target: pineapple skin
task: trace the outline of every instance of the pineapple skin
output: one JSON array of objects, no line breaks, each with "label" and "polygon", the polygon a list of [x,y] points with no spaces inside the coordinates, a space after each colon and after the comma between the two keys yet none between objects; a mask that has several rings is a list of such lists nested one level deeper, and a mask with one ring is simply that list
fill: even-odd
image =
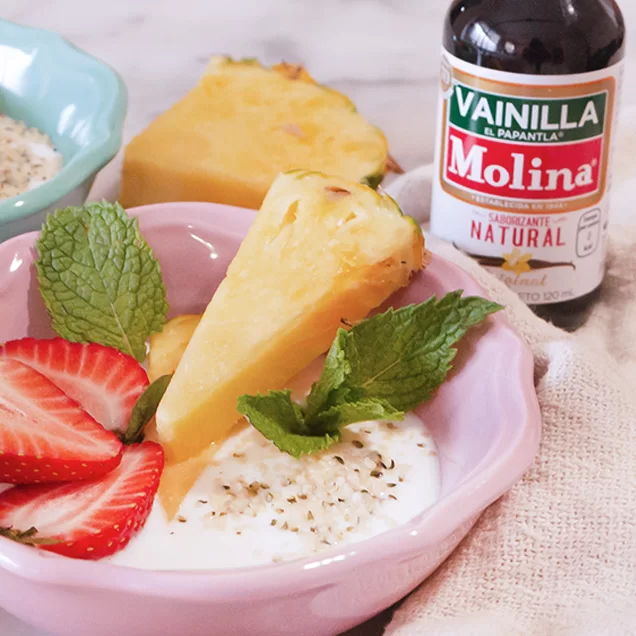
[{"label": "pineapple skin", "polygon": [[367,176],[362,179],[361,183],[375,190],[377,189],[384,179],[385,173],[384,166],[383,169],[377,172]]},{"label": "pineapple skin", "polygon": [[[362,319],[374,308],[383,303],[396,290],[407,285],[412,274],[423,267],[425,250],[422,230],[412,218],[403,216],[395,201],[366,187],[315,173],[293,171],[280,176],[272,187],[262,208],[197,327],[157,411],[157,432],[169,462],[182,461],[195,456],[211,444],[221,442],[240,418],[236,410],[238,396],[284,388],[286,383],[330,346],[339,328]],[[344,226],[342,238],[338,240],[339,227]],[[353,193],[350,200],[342,191]],[[353,210],[357,213],[347,226]],[[324,197],[312,203],[312,197]]]},{"label": "pineapple skin", "polygon": [[[213,57],[199,83],[186,96],[157,118],[127,145],[124,156],[120,201],[126,207],[172,201],[206,201],[254,209],[258,209],[277,173],[299,167],[326,171],[376,188],[382,181],[387,171],[388,143],[381,130],[365,121],[349,98],[339,92],[316,83],[303,67],[282,63],[268,69],[252,59],[234,61],[227,57]],[[261,86],[268,87],[267,78],[284,84],[272,84],[272,91],[284,96],[286,84],[311,85],[310,93],[302,97],[304,106],[298,112],[311,112],[316,108],[316,121],[309,116],[307,126],[313,131],[306,140],[295,133],[294,124],[289,122],[288,134],[256,131],[255,140],[263,134],[261,147],[242,146],[241,135],[218,141],[207,129],[219,131],[214,125],[224,126],[223,120],[242,107],[240,93],[236,104],[215,106],[210,97],[218,90],[216,83],[224,81],[234,73],[254,73]],[[331,149],[330,142],[317,146],[314,154],[301,147],[313,143],[312,136],[327,112],[338,113],[349,112],[338,130],[346,138],[348,134],[353,134],[352,140]],[[222,146],[235,146],[240,157],[232,165],[223,160],[224,153],[218,149]],[[276,146],[288,148],[289,156],[271,162],[271,149]],[[342,162],[350,151],[347,147],[362,143],[365,150],[356,150],[349,160]],[[264,104],[260,113],[285,106]],[[246,129],[252,134],[253,118],[246,120]],[[326,127],[323,132],[329,136],[337,132]],[[247,168],[254,160],[260,167]],[[354,134],[351,125],[355,120],[357,128]]]}]

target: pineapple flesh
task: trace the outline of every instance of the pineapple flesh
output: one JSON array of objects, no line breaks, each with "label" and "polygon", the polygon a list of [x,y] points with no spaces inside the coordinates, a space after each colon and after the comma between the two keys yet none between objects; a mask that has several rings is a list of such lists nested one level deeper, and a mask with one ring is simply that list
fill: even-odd
[{"label": "pineapple flesh", "polygon": [[420,227],[409,217],[404,216],[391,198],[362,185],[308,171],[293,171],[279,176],[270,190],[259,213],[194,332],[156,413],[157,433],[170,461],[179,461],[195,456],[212,443],[222,441],[240,417],[236,411],[237,397],[280,388],[330,346],[339,327],[359,321],[401,287],[407,285],[412,274],[423,266],[424,240]]},{"label": "pineapple flesh", "polygon": [[176,369],[184,351],[194,332],[200,320],[201,315],[183,314],[168,321],[161,331],[150,336],[148,360],[148,376],[151,383],[161,376],[173,374]]},{"label": "pineapple flesh", "polygon": [[388,160],[388,145],[383,133],[364,119],[346,96],[334,90],[318,85],[302,67],[282,63],[270,69],[254,61],[234,61],[226,57],[214,57],[197,86],[175,105],[157,118],[126,147],[120,200],[125,207],[168,201],[208,201],[258,209],[277,174],[300,166],[376,186],[382,181]]}]

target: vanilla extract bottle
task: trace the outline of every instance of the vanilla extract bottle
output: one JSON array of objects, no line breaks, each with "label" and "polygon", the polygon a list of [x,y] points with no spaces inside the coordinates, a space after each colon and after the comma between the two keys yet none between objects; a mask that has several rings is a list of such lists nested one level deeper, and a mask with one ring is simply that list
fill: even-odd
[{"label": "vanilla extract bottle", "polygon": [[539,315],[570,331],[577,328],[599,295],[605,267],[612,161],[625,41],[625,28],[621,12],[614,0],[454,0],[447,14],[444,27],[440,99],[430,231],[460,247],[512,288]]}]

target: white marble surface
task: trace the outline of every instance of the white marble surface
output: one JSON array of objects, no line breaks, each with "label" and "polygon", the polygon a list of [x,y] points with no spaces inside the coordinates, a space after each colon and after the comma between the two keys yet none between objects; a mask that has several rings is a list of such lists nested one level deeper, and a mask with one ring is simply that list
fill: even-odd
[{"label": "white marble surface", "polygon": [[[442,0],[239,0],[0,0],[0,18],[53,30],[105,61],[120,72],[129,89],[129,109],[125,132],[126,140],[144,127],[152,118],[176,101],[196,82],[211,54],[222,53],[240,57],[256,56],[266,62],[286,61],[304,63],[318,80],[346,92],[366,116],[386,132],[396,159],[407,169],[432,160],[442,16],[449,2]],[[636,0],[621,0],[628,27],[632,25],[629,41],[620,133],[623,159],[614,177],[617,187],[635,172],[631,159],[636,145],[636,47]],[[117,183],[118,165],[117,161],[103,171],[95,185],[94,196],[112,196]],[[37,632],[0,611],[0,635],[5,636],[43,636]],[[636,212],[621,210],[617,220],[632,221]]]}]

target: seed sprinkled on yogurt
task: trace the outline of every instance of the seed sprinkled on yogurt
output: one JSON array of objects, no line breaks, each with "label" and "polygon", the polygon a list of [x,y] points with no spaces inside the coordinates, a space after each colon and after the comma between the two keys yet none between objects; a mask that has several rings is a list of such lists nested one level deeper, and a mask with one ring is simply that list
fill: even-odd
[{"label": "seed sprinkled on yogurt", "polygon": [[[214,504],[228,514],[223,520],[208,518],[207,523],[240,530],[246,517],[274,512],[278,517],[277,526],[282,531],[297,533],[313,552],[320,550],[321,546],[338,544],[358,528],[370,525],[372,516],[382,514],[387,505],[398,500],[399,485],[394,478],[385,478],[385,469],[398,467],[402,474],[408,475],[411,466],[398,464],[390,451],[390,441],[402,433],[397,426],[389,427],[364,423],[365,428],[354,433],[346,429],[336,454],[325,452],[296,459],[276,451],[272,453],[270,443],[260,449],[267,452],[267,460],[261,460],[261,454],[246,445],[228,455],[235,458],[237,454],[246,458],[238,470],[224,469],[217,479],[232,483],[232,491],[238,496],[232,497],[214,495]],[[212,464],[219,467],[231,462],[227,456],[217,457]],[[265,494],[259,486],[263,481],[278,484]],[[419,442],[420,436],[407,436],[401,443]],[[251,479],[254,470],[258,470],[258,478]],[[211,487],[210,492],[218,493],[218,488]],[[354,434],[359,444],[352,444]],[[360,442],[361,435],[366,442]]]},{"label": "seed sprinkled on yogurt", "polygon": [[[386,422],[366,422],[343,429],[341,442],[324,451],[297,459],[279,451],[253,428],[246,428],[227,440],[216,453],[178,511],[189,523],[167,522],[157,502],[145,529],[124,550],[112,558],[117,563],[142,568],[144,560],[157,568],[194,569],[241,566],[277,562],[311,555],[336,546],[350,544],[402,525],[434,502],[439,493],[439,459],[427,453],[437,450],[422,421],[408,414],[404,421],[387,428]],[[160,541],[171,531],[182,538],[164,546]],[[418,444],[424,444],[427,452],[422,452]],[[207,501],[207,505],[198,504],[199,499]]]}]

